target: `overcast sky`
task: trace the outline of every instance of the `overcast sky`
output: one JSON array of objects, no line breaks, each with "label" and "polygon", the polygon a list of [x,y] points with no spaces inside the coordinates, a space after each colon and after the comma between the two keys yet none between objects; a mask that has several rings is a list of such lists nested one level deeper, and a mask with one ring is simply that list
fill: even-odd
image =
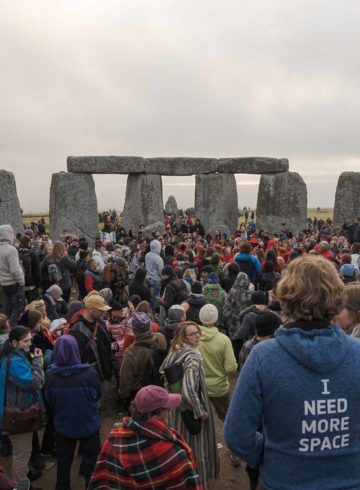
[{"label": "overcast sky", "polygon": [[[66,170],[66,155],[204,156],[209,157],[251,156],[285,157],[289,159],[290,170],[300,172],[308,187],[309,206],[333,206],[337,178],[342,171],[360,171],[360,140],[359,136],[360,104],[360,65],[358,59],[360,40],[360,2],[348,0],[341,2],[321,0],[235,0],[218,2],[206,0],[45,0],[2,0],[0,21],[1,95],[0,118],[0,167],[14,172],[22,208],[26,211],[47,211],[51,173]],[[126,176],[95,176],[99,209],[123,207]],[[194,177],[164,177],[164,202],[170,194],[174,194],[180,206],[192,205],[194,200]],[[259,178],[255,176],[238,175],[239,205],[255,205]]]}]

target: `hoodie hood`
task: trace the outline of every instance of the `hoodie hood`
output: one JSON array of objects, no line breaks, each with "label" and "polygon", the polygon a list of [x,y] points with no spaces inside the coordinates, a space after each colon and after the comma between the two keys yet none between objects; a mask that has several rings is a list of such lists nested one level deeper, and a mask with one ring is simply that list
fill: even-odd
[{"label": "hoodie hood", "polygon": [[11,225],[7,224],[0,226],[0,242],[6,242],[12,244],[13,244],[15,236],[14,231]]},{"label": "hoodie hood", "polygon": [[200,326],[201,332],[201,342],[207,342],[212,340],[217,336],[219,332],[217,327],[212,327]]},{"label": "hoodie hood", "polygon": [[318,373],[322,373],[329,372],[337,368],[343,360],[348,350],[347,337],[340,327],[330,325],[328,328],[305,331],[299,328],[279,328],[275,333],[275,339],[284,350],[301,364],[307,368]]},{"label": "hoodie hood", "polygon": [[207,300],[205,298],[203,294],[199,294],[191,293],[186,300],[186,304],[187,303],[191,306],[197,307],[201,307],[207,304]]},{"label": "hoodie hood", "polygon": [[72,376],[82,371],[90,368],[92,364],[80,364],[69,366],[58,366],[54,364],[50,367],[50,369],[51,373],[62,377],[67,377]]},{"label": "hoodie hood", "polygon": [[150,244],[150,248],[151,252],[155,253],[160,254],[161,250],[161,243],[157,240],[152,240]]},{"label": "hoodie hood", "polygon": [[233,288],[238,289],[245,289],[245,290],[249,288],[250,282],[249,278],[247,274],[243,272],[239,272],[234,283]]}]

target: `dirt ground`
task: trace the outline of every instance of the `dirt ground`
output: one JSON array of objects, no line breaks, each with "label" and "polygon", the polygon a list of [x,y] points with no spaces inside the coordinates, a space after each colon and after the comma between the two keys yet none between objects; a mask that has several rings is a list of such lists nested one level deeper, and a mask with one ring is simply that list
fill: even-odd
[{"label": "dirt ground", "polygon": [[[234,468],[231,463],[228,450],[224,445],[222,423],[214,414],[215,419],[217,440],[219,449],[221,476],[219,480],[213,480],[210,485],[210,490],[248,490],[249,488],[247,476],[245,472],[245,462],[238,468]],[[115,386],[108,383],[104,388],[104,393],[101,404],[101,413],[102,417],[101,430],[101,439],[104,440],[110,431],[113,424],[121,419],[121,415],[118,414],[118,410]],[[44,470],[41,479],[33,482],[33,486],[45,490],[54,490],[56,479],[56,464],[55,467],[49,470]],[[72,468],[71,480],[72,490],[84,490],[84,478],[78,475],[79,463],[79,457],[75,456],[74,462]],[[7,458],[0,458],[0,465],[4,467],[6,472],[11,475],[11,457]],[[71,401],[69,401],[69,409],[71,409]],[[231,380],[233,386],[235,378]]]}]

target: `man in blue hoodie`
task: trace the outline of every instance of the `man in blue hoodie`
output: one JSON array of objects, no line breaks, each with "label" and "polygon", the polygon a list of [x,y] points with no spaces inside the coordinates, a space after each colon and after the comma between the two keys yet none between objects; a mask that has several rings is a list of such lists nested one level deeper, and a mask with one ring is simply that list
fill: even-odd
[{"label": "man in blue hoodie", "polygon": [[[253,468],[259,466],[261,483],[266,490],[355,490],[360,488],[360,341],[348,336],[337,326],[330,323],[341,307],[344,287],[332,263],[322,257],[308,256],[292,260],[277,287],[277,296],[290,323],[275,331],[275,339],[260,343],[253,348],[241,372],[230,406],[224,428],[226,445]],[[263,421],[263,434],[257,430]]]}]

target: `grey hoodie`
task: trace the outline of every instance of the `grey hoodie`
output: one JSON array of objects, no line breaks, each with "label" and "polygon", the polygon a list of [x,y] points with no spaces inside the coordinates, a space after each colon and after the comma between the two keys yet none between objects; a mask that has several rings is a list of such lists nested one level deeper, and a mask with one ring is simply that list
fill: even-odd
[{"label": "grey hoodie", "polygon": [[160,283],[161,279],[161,273],[164,267],[164,263],[162,258],[160,257],[161,247],[161,243],[157,240],[152,240],[150,244],[150,252],[147,253],[145,257],[145,267],[147,272],[146,279],[151,279]]},{"label": "grey hoodie", "polygon": [[7,286],[17,284],[24,286],[25,281],[23,269],[20,264],[18,252],[13,245],[14,239],[14,232],[12,227],[8,224],[0,226],[0,286]]},{"label": "grey hoodie", "polygon": [[241,328],[240,313],[246,308],[251,305],[252,290],[249,290],[250,281],[247,275],[243,272],[239,272],[233,286],[230,290],[226,298],[223,309],[223,317],[231,340],[239,339],[239,332]]}]

